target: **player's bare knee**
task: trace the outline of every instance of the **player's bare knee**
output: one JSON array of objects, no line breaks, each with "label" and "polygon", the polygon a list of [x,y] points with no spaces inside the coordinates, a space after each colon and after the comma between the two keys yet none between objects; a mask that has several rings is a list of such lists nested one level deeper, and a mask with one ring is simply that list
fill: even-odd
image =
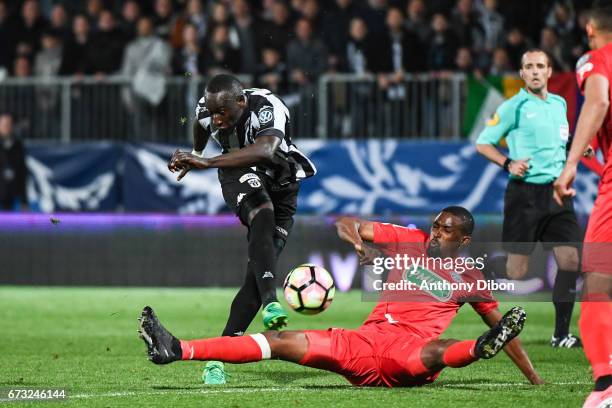
[{"label": "player's bare knee", "polygon": [[508,263],[507,266],[507,274],[509,278],[514,279],[521,279],[527,274],[528,268],[528,264],[526,263],[520,263],[512,264]]},{"label": "player's bare knee", "polygon": [[432,341],[425,345],[421,351],[421,359],[424,364],[427,368],[434,369],[441,369],[444,363],[443,360],[443,356],[445,351],[449,346],[458,340],[447,339],[445,340],[436,340]]},{"label": "player's bare knee", "polygon": [[279,359],[291,361],[299,361],[300,359],[295,356],[301,356],[306,353],[308,342],[304,333],[297,331],[285,331],[281,332],[272,330],[263,333],[269,344],[271,352],[271,357],[274,359]]},{"label": "player's bare knee", "polygon": [[578,250],[576,248],[568,247],[560,247],[554,249],[555,258],[558,266],[558,269],[562,270],[573,271],[579,271],[580,265]]},{"label": "player's bare knee", "polygon": [[274,346],[280,341],[281,341],[280,336],[280,332],[276,330],[269,330],[262,333],[268,342],[270,346],[270,347],[273,351]]}]

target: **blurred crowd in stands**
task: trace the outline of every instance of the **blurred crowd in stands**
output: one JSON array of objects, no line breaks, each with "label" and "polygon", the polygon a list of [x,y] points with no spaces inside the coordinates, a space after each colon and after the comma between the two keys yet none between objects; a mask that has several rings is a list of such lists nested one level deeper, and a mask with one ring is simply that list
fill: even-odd
[{"label": "blurred crowd in stands", "polygon": [[324,72],[401,74],[405,72],[440,71],[478,72],[484,74],[503,74],[516,72],[520,54],[527,48],[538,47],[550,53],[556,71],[569,71],[588,46],[584,28],[590,1],[584,0],[398,0],[142,0],[0,0],[0,77],[105,76],[117,74],[136,75],[144,65],[151,71],[168,75],[209,75],[221,71],[250,74],[258,85],[281,91],[291,84],[300,86],[313,81]]}]

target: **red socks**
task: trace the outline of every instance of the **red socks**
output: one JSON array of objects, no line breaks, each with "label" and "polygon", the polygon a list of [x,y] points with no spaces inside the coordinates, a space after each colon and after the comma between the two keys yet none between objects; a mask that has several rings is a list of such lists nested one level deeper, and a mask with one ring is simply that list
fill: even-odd
[{"label": "red socks", "polygon": [[474,350],[476,342],[475,340],[468,340],[466,341],[460,341],[451,345],[444,351],[443,358],[444,364],[449,367],[458,368],[466,366],[477,360]]},{"label": "red socks", "polygon": [[263,334],[255,334],[238,337],[231,337],[227,336],[207,339],[191,340],[190,341],[180,340],[183,360],[213,360],[231,363],[249,363],[271,358],[271,350],[268,342]]},{"label": "red socks", "polygon": [[592,367],[593,375],[594,379],[608,375],[612,375],[612,338],[609,333],[612,333],[612,303],[609,301],[583,301],[581,304],[581,314],[579,326],[585,353]]}]

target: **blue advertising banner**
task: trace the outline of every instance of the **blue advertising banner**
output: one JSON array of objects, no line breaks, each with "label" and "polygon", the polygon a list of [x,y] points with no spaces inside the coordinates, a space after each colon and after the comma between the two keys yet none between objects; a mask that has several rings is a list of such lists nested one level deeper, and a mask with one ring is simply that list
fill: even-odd
[{"label": "blue advertising banner", "polygon": [[[214,214],[227,211],[218,180],[216,170],[194,171],[185,176],[180,182],[175,181],[179,173],[171,173],[167,168],[168,161],[177,147],[151,143],[125,146],[125,166],[123,190],[124,206],[127,211],[144,211],[177,212],[183,214],[193,214],[197,213]],[[216,155],[220,153],[214,146],[209,146],[206,150],[206,156]],[[189,146],[179,146],[182,150],[191,151]]]},{"label": "blue advertising banner", "polygon": [[[378,140],[374,141],[350,141],[322,143],[318,141],[300,143],[300,147],[316,165],[319,171],[316,176],[303,182],[300,197],[300,210],[306,213],[335,214],[427,214],[449,205],[461,205],[476,213],[499,213],[503,211],[503,198],[508,176],[499,166],[489,162],[478,154],[473,144],[462,142],[405,142],[394,140]],[[599,176],[582,168],[574,184],[578,192],[575,202],[577,212],[589,215],[597,192]]]},{"label": "blue advertising banner", "polygon": [[[462,205],[477,213],[500,214],[503,208],[503,198],[507,175],[497,166],[488,162],[477,153],[473,145],[465,142],[405,142],[396,140],[344,141],[300,140],[297,145],[318,167],[317,175],[303,181],[299,199],[299,212],[303,214],[428,214],[447,205]],[[30,177],[28,190],[32,206],[45,212],[60,211],[110,211],[120,209],[130,212],[177,212],[183,214],[215,214],[227,212],[215,170],[193,171],[180,182],[176,181],[177,174],[168,172],[167,162],[177,146],[154,144],[133,144],[89,143],[63,146],[33,146],[28,149]],[[589,214],[597,192],[598,176],[587,170],[581,170],[576,180],[577,195],[574,203],[579,214]],[[205,154],[209,156],[220,153],[211,143]],[[187,151],[189,146],[179,146]]]},{"label": "blue advertising banner", "polygon": [[114,211],[119,208],[121,201],[121,181],[120,174],[123,155],[123,148],[120,144],[104,142],[97,143],[84,143],[65,145],[58,144],[50,145],[36,145],[28,146],[26,162],[29,172],[28,185],[28,198],[32,209],[44,212],[63,211]]}]

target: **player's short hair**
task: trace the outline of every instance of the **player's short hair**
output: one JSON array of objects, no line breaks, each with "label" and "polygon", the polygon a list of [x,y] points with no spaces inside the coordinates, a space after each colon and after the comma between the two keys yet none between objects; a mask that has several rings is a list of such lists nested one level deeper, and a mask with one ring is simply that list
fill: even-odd
[{"label": "player's short hair", "polygon": [[527,50],[521,55],[520,62],[520,66],[522,69],[523,65],[523,61],[525,56],[529,53],[541,53],[545,55],[546,56],[547,64],[548,67],[552,67],[552,60],[549,54],[545,51],[539,48],[531,48]]},{"label": "player's short hair", "polygon": [[462,222],[461,227],[462,230],[465,235],[471,236],[473,232],[475,224],[473,216],[470,211],[463,207],[459,206],[450,206],[443,209],[442,212],[446,212],[460,218]]},{"label": "player's short hair", "polygon": [[225,74],[220,74],[213,77],[209,81],[206,86],[206,92],[209,93],[214,94],[222,92],[227,92],[232,99],[237,100],[243,95],[243,86],[241,82],[235,77],[231,75]]},{"label": "player's short hair", "polygon": [[608,32],[612,32],[612,0],[595,0],[589,14],[595,25],[597,29]]}]

